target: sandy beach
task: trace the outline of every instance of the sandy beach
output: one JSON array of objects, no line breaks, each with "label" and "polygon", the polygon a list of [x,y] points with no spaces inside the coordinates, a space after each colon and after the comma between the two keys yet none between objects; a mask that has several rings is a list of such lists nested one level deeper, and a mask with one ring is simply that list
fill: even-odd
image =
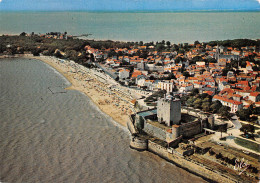
[{"label": "sandy beach", "polygon": [[49,65],[55,69],[65,77],[66,77],[71,84],[71,86],[65,89],[72,90],[77,90],[87,95],[103,112],[112,117],[114,121],[118,122],[121,125],[126,126],[127,116],[133,113],[133,107],[131,95],[120,91],[120,86],[115,86],[117,83],[106,75],[94,69],[89,69],[82,66],[72,61],[60,60],[54,57],[42,56],[37,57],[29,56],[24,56],[25,58],[36,59],[40,60]]}]

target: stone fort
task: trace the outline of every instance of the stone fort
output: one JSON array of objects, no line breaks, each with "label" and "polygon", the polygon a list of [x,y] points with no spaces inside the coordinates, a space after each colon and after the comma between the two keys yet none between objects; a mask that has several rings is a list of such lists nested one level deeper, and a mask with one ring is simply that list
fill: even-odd
[{"label": "stone fort", "polygon": [[169,143],[172,142],[178,138],[184,138],[182,137],[188,138],[201,133],[204,129],[214,125],[214,119],[211,118],[210,123],[212,125],[209,125],[208,117],[204,117],[193,115],[188,114],[186,111],[181,109],[181,101],[170,96],[165,96],[164,98],[160,98],[157,103],[157,108],[147,110],[138,112],[133,118],[132,123],[137,131],[142,131],[146,133],[150,136],[152,136]]}]

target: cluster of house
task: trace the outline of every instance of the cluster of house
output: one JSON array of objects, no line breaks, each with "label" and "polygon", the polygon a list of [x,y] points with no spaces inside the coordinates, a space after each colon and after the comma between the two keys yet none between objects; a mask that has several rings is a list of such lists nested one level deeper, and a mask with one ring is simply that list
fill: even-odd
[{"label": "cluster of house", "polygon": [[[98,50],[87,46],[86,49],[88,52],[93,54],[96,59],[103,57],[105,61],[103,66],[111,69],[110,71],[117,75],[120,81],[123,81],[126,85],[130,83],[140,88],[153,91],[160,90],[165,90],[169,93],[176,92],[184,94],[189,92],[196,88],[198,89],[200,93],[206,93],[213,96],[213,100],[219,100],[222,104],[231,107],[231,112],[235,112],[241,108],[250,106],[251,104],[260,105],[260,93],[256,91],[260,82],[259,71],[254,71],[255,64],[252,62],[246,61],[246,67],[241,67],[239,64],[240,59],[253,55],[255,60],[260,60],[260,53],[255,46],[251,46],[239,48],[217,46],[213,47],[206,45],[197,44],[192,46],[189,50],[183,53],[178,53],[177,51],[169,52],[159,52],[147,46],[132,47],[131,49],[123,48],[112,50],[118,54],[108,58],[109,49]],[[225,69],[226,65],[234,61],[238,63],[238,68],[242,72],[236,72],[236,69],[228,72],[223,77],[223,69]],[[143,58],[138,53],[146,52],[147,56]],[[193,58],[199,56],[200,60],[191,62]],[[215,59],[215,62],[204,62],[208,59]],[[122,56],[118,56],[119,52]]]},{"label": "cluster of house", "polygon": [[67,35],[67,32],[62,33],[58,32],[49,32],[51,33],[41,34],[40,37],[48,38],[59,39],[71,39],[74,37],[70,35]]}]

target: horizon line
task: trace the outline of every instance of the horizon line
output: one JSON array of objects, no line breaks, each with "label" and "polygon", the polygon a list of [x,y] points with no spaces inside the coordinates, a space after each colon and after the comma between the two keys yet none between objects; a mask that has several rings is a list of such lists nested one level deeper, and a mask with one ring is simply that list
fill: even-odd
[{"label": "horizon line", "polygon": [[82,12],[99,13],[183,13],[181,12],[185,13],[192,12],[190,13],[197,12],[204,12],[208,13],[213,12],[260,12],[260,8],[259,8],[251,10],[252,9],[237,10],[231,9],[217,10],[219,9],[202,10],[1,10],[1,12]]}]

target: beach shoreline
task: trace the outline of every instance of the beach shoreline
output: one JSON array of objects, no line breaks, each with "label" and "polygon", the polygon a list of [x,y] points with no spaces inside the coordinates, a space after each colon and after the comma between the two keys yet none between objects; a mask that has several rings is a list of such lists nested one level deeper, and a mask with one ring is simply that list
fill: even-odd
[{"label": "beach shoreline", "polygon": [[[109,82],[110,78],[106,78],[107,80],[102,79],[102,80],[98,78],[95,74],[99,74],[103,76],[107,76],[102,73],[97,73],[92,69],[85,68],[85,67],[72,61],[63,60],[61,61],[55,57],[43,56],[21,55],[10,58],[21,58],[34,59],[39,60],[47,64],[53,68],[66,78],[72,85],[64,89],[69,90],[76,90],[84,94],[91,99],[92,102],[103,112],[112,118],[116,122],[122,126],[126,127],[127,119],[129,115],[133,113],[131,103],[131,99],[129,99],[112,89],[108,87],[112,86]],[[111,83],[116,82],[111,80]],[[7,57],[1,57],[4,58],[9,58]]]}]

